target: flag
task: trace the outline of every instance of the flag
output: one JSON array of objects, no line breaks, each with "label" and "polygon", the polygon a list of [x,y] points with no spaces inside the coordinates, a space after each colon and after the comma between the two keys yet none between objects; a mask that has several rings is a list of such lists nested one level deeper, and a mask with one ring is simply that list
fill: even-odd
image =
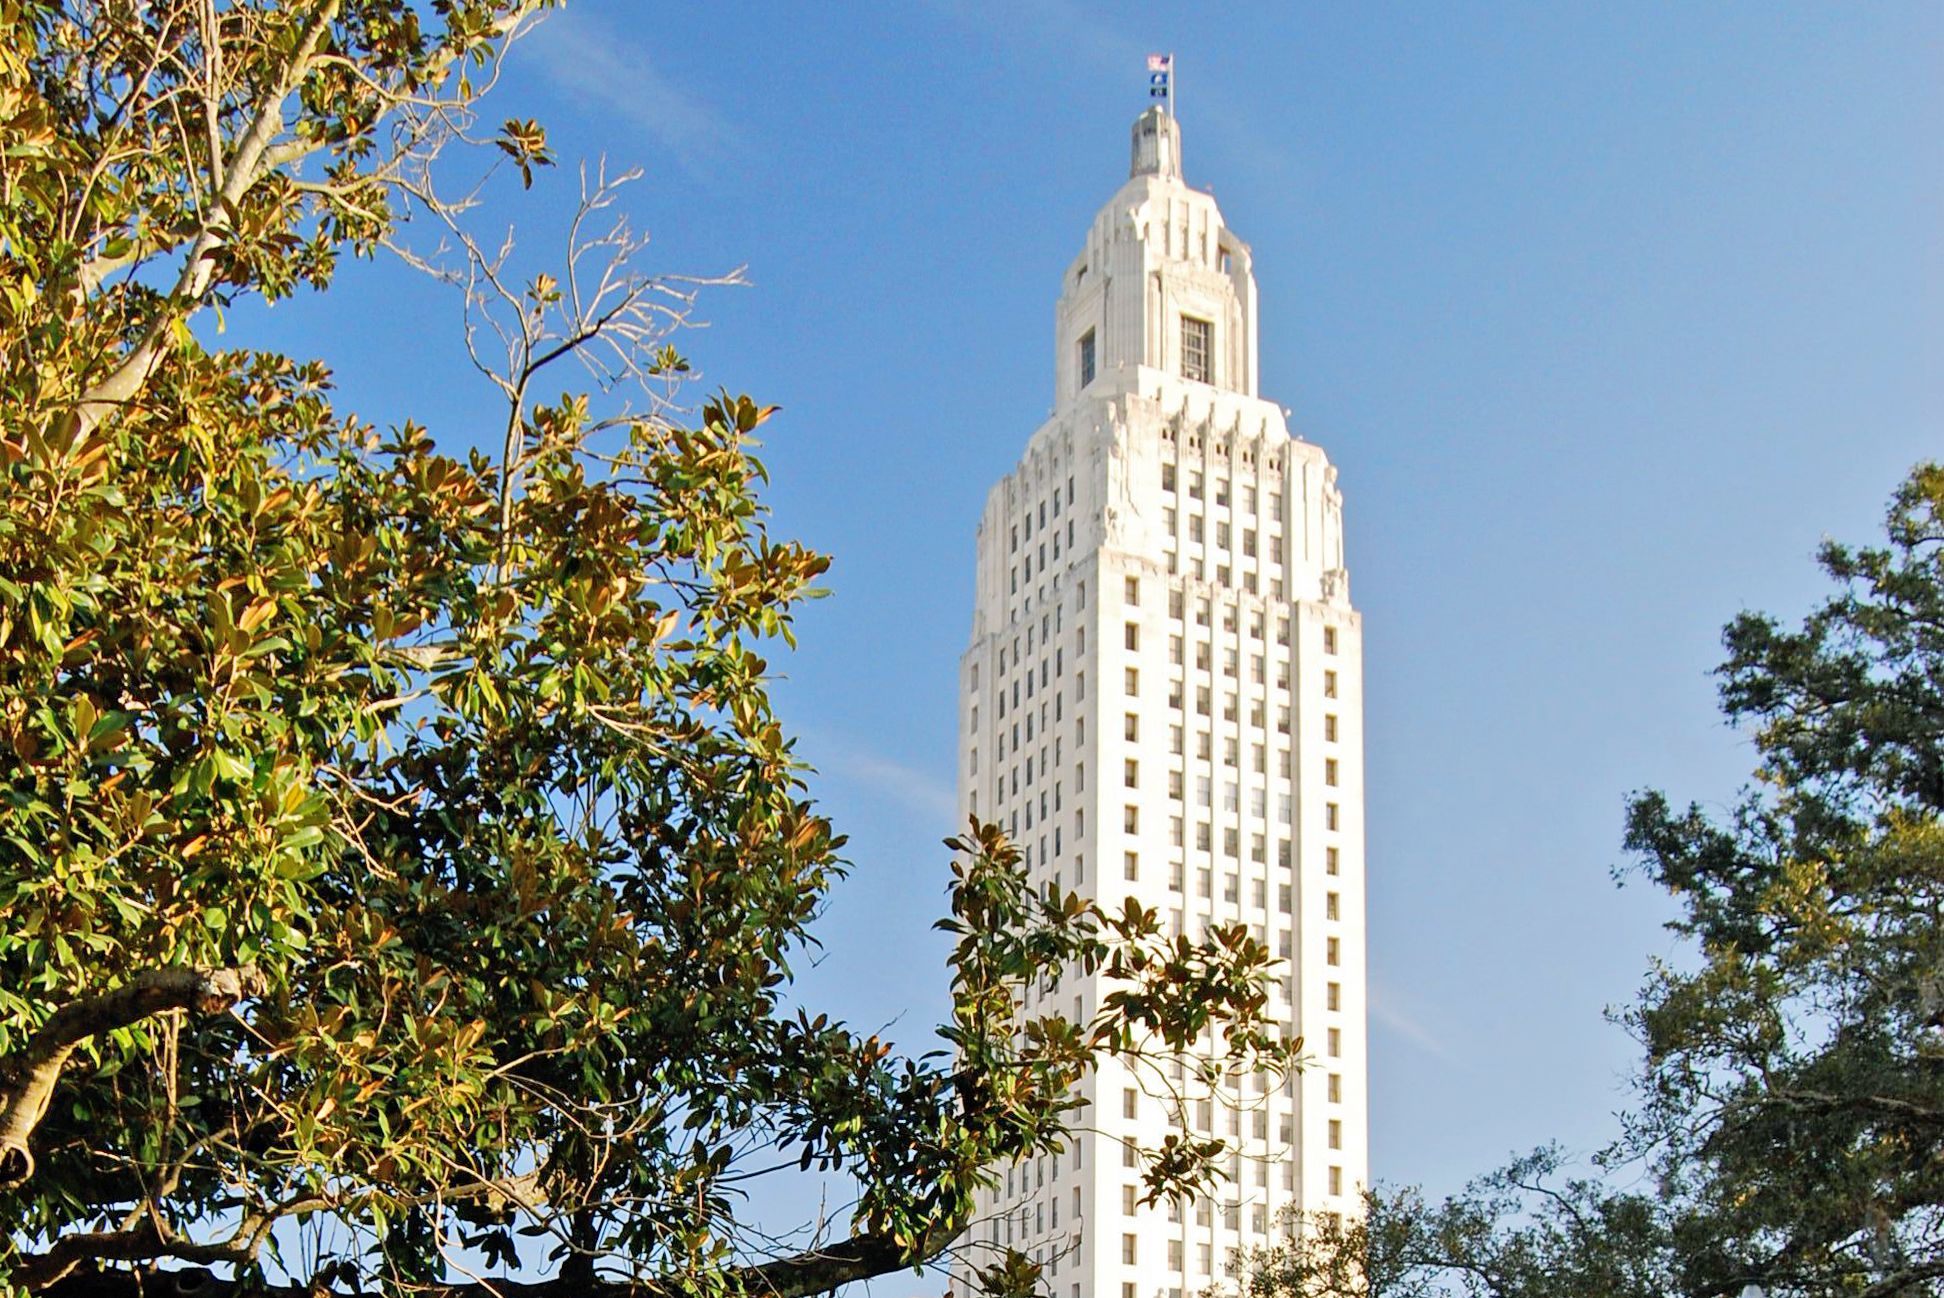
[{"label": "flag", "polygon": [[1172,56],[1165,54],[1149,54],[1147,58],[1147,67],[1150,72],[1160,72],[1164,73],[1170,70]]},{"label": "flag", "polygon": [[1169,101],[1172,65],[1172,54],[1149,54],[1147,58],[1147,65],[1150,76],[1150,98]]}]

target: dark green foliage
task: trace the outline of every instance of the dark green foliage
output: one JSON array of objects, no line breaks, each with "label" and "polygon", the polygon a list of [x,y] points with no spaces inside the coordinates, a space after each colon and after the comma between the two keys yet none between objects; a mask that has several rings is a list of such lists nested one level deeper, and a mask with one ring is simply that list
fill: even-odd
[{"label": "dark green foliage", "polygon": [[1730,718],[1751,728],[1763,761],[1760,792],[1749,794],[1727,826],[1649,793],[1630,806],[1627,841],[1648,875],[1680,899],[1686,913],[1677,928],[1700,948],[1699,969],[1658,969],[1630,1018],[1649,1053],[1636,1145],[1676,1196],[1681,1283],[1692,1292],[1729,1292],[1753,1278],[1777,1294],[1863,1291],[1944,1274],[1939,1208],[1944,1202],[1944,999],[1944,511],[1944,468],[1921,465],[1900,488],[1889,511],[1887,548],[1824,547],[1822,564],[1843,589],[1793,631],[1751,613],[1729,625],[1722,699]]}]

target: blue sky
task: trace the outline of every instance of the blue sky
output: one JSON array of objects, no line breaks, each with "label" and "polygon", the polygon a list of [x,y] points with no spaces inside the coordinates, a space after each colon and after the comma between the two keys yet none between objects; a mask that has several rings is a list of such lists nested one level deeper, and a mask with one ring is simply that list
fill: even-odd
[{"label": "blue sky", "polygon": [[[1719,807],[1752,763],[1713,710],[1719,626],[1743,606],[1798,614],[1823,588],[1810,560],[1820,537],[1871,538],[1889,491],[1908,465],[1944,446],[1944,8],[1936,5],[1183,5],[1051,3],[647,6],[573,3],[517,49],[490,116],[540,118],[564,162],[602,157],[646,172],[625,201],[658,270],[702,275],[746,264],[750,285],[707,294],[685,347],[707,380],[785,407],[769,428],[777,528],[833,554],[832,597],[807,611],[777,694],[857,867],[832,901],[805,995],[919,1050],[945,999],[939,914],[951,812],[954,665],[968,635],[973,530],[986,487],[1007,469],[1050,405],[1052,300],[1089,219],[1125,176],[1128,124],[1145,103],[1145,52],[1176,52],[1187,170],[1254,249],[1261,291],[1262,387],[1343,470],[1354,598],[1366,617],[1374,1169],[1381,1178],[1443,1188],[1547,1138],[1586,1152],[1613,1134],[1633,1046],[1601,1018],[1671,946],[1658,897],[1612,884],[1624,793],[1651,785]],[[487,439],[493,398],[464,366],[456,301],[394,262],[352,265],[332,293],[232,320],[232,334],[328,359],[348,407],[384,424],[412,415],[454,446]],[[550,248],[574,189],[569,164],[523,195],[495,188],[478,224]]]}]

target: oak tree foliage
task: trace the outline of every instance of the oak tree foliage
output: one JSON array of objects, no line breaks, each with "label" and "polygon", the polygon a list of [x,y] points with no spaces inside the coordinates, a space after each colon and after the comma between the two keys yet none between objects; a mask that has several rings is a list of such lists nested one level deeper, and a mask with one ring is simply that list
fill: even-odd
[{"label": "oak tree foliage", "polygon": [[[916,1058],[785,1001],[843,841],[805,798],[803,769],[767,701],[768,661],[826,560],[766,530],[755,436],[771,410],[726,392],[689,411],[668,394],[684,367],[667,340],[688,299],[681,283],[640,275],[623,227],[575,242],[561,277],[514,283],[431,185],[433,159],[453,141],[488,145],[530,185],[551,157],[537,123],[482,127],[477,100],[539,4],[521,0],[0,0],[0,1113],[0,1289],[25,1293],[473,1291],[506,1270],[563,1292],[806,1294],[937,1258],[963,1228],[989,1168],[1058,1149],[1076,1114],[1073,1088],[1097,1057],[1175,1050],[1213,1033],[1226,1067],[1288,1067],[1296,1049],[1265,1016],[1269,954],[1241,928],[1171,941],[1139,906],[1117,913],[1031,886],[1018,853],[989,825],[953,841],[951,1013],[940,1054]],[[197,317],[243,299],[328,288],[341,257],[388,247],[408,206],[456,236],[468,314],[497,328],[504,356],[473,355],[507,401],[504,428],[430,431],[402,412],[381,428],[339,414],[321,365],[263,351],[205,346]],[[738,1215],[740,1185],[779,1161],[853,1176],[856,1212],[832,1234],[786,1247]],[[1108,969],[1120,988],[1091,1020],[1027,1012],[1018,989],[1081,969]],[[1148,1170],[1155,1194],[1200,1184],[1221,1151],[1174,1144]],[[544,389],[568,358],[592,367],[586,391]],[[591,220],[614,201],[603,179],[582,204]]]}]

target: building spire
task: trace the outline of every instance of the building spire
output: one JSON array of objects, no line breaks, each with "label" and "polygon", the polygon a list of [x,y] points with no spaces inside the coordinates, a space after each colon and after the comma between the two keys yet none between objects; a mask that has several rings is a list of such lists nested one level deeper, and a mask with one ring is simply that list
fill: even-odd
[{"label": "building spire", "polygon": [[1133,125],[1130,177],[1149,175],[1177,178],[1181,177],[1180,129],[1177,120],[1172,113],[1157,105],[1144,111]]}]

